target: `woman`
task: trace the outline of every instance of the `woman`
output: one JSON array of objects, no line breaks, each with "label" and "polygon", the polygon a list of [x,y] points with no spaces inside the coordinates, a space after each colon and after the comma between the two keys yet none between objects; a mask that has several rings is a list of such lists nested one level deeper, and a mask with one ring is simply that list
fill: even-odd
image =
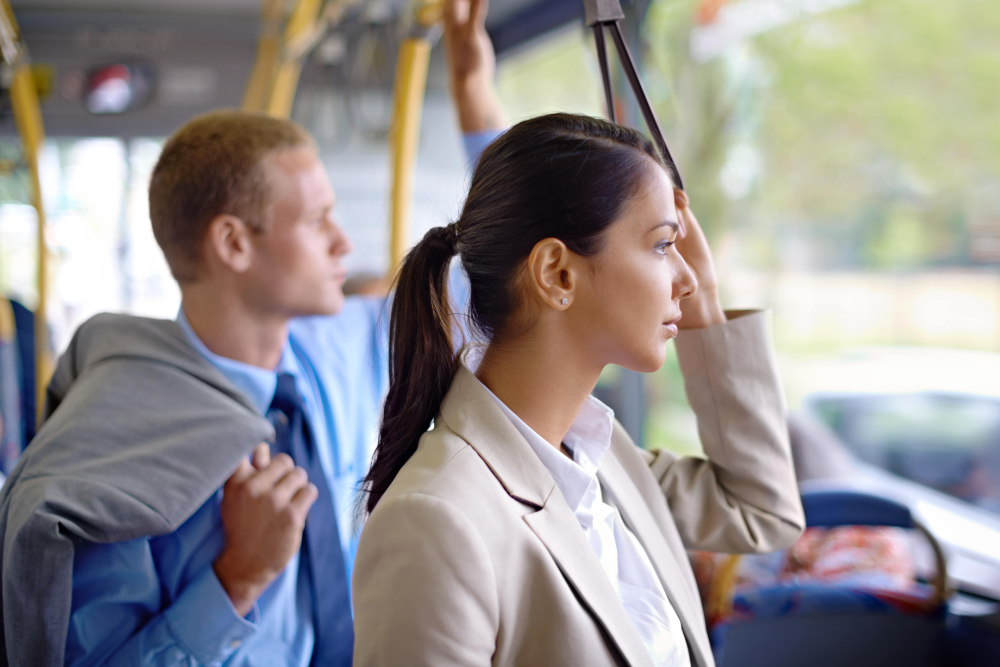
[{"label": "woman", "polygon": [[[709,249],[682,191],[675,191],[657,152],[641,134],[595,118],[558,114],[520,122],[482,154],[459,221],[430,231],[407,257],[400,274],[390,322],[390,382],[374,464],[367,479],[369,519],[360,539],[353,584],[357,665],[713,665],[698,593],[684,550],[768,551],[789,545],[804,524],[788,446],[781,392],[760,314],[725,315],[719,305]],[[648,373],[663,365],[667,341],[675,336],[688,396],[697,416],[707,460],[641,451],[591,392],[608,363]],[[470,321],[488,344],[453,354],[451,313],[446,287],[449,262],[458,253],[470,280]]]}]

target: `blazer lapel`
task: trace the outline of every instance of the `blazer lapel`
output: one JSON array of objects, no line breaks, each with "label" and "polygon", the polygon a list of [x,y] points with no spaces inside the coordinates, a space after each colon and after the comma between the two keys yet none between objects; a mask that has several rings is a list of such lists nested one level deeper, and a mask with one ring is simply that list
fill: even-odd
[{"label": "blazer lapel", "polygon": [[511,496],[537,510],[524,516],[524,520],[545,546],[579,598],[605,630],[631,667],[652,667],[652,661],[610,581],[551,475],[528,444],[495,403],[487,391],[464,364],[460,364],[451,388],[443,401],[440,416],[451,430],[464,439],[478,453]]},{"label": "blazer lapel", "polygon": [[575,516],[566,503],[560,491],[556,487],[542,509],[524,516],[524,520],[545,545],[575,592],[596,619],[605,629],[630,666],[652,666],[651,658],[622,604],[615,589],[586,539]]},{"label": "blazer lapel", "polygon": [[618,460],[613,450],[609,450],[601,464],[598,474],[604,488],[611,495],[618,510],[626,524],[642,545],[663,585],[669,601],[680,618],[685,634],[693,640],[688,642],[700,665],[715,664],[702,655],[702,648],[710,646],[704,621],[699,617],[693,617],[689,605],[682,604],[678,594],[689,600],[700,600],[698,591],[683,574],[689,568],[677,560],[675,553],[666,540],[645,499]]}]

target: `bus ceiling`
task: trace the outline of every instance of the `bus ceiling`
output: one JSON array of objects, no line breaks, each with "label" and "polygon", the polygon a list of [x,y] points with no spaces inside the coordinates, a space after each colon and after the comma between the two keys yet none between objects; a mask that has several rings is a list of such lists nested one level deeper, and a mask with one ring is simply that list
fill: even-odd
[{"label": "bus ceiling", "polygon": [[[53,80],[52,90],[42,101],[47,136],[165,136],[193,115],[215,107],[242,107],[262,27],[262,0],[10,0],[32,62],[49,67]],[[500,57],[525,43],[574,22],[583,25],[584,0],[491,0],[488,28]],[[364,0],[346,13],[337,31],[348,36],[366,22],[382,21],[390,25],[406,16],[412,0]],[[303,83],[321,80],[315,58],[303,64]],[[650,0],[623,1],[626,12],[643,13]],[[15,136],[16,128],[9,122],[0,124],[0,134]],[[129,80],[134,89],[127,93],[122,81]],[[104,86],[92,96],[95,86]]]}]

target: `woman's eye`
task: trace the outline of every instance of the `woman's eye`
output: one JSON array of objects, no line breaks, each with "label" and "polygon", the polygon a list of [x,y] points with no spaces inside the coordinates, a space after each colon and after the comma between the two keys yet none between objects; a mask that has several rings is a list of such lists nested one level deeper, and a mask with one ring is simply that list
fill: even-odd
[{"label": "woman's eye", "polygon": [[670,247],[674,245],[675,241],[662,241],[654,247],[656,251],[661,254],[665,254]]}]

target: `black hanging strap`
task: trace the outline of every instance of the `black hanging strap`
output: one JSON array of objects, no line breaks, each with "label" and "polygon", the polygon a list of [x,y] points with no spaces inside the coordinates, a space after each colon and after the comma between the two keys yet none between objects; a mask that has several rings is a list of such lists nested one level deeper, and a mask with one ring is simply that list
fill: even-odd
[{"label": "black hanging strap", "polygon": [[623,69],[639,105],[646,124],[670,172],[675,185],[680,189],[684,189],[682,177],[666,142],[660,125],[641,82],[633,60],[621,30],[621,23],[625,17],[619,0],[583,0],[584,4],[586,25],[592,28],[594,32],[598,59],[602,75],[609,120],[616,122],[609,68],[604,33],[604,29],[610,30]]}]

